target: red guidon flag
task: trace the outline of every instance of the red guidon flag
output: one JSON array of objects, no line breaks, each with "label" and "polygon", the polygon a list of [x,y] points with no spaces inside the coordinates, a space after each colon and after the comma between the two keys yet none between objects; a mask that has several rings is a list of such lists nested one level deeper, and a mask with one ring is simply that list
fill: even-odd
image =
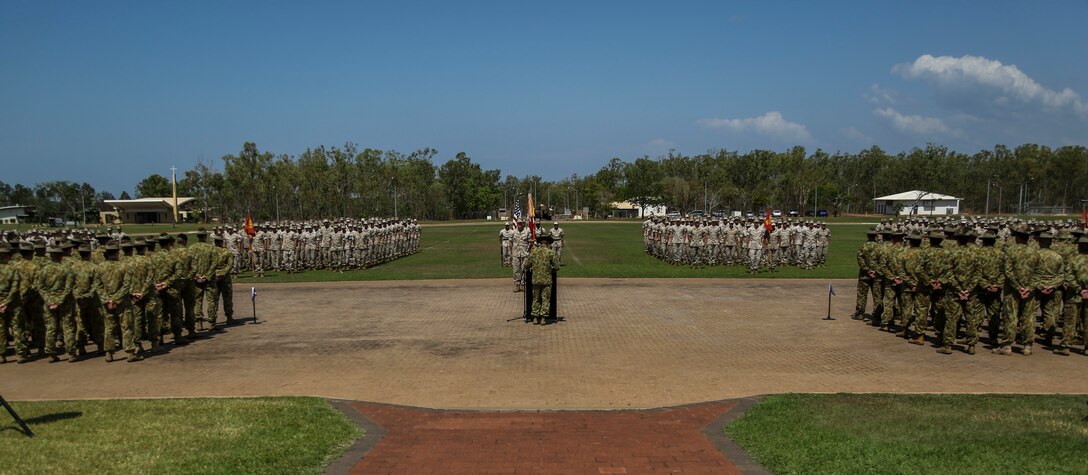
[{"label": "red guidon flag", "polygon": [[255,236],[255,231],[251,216],[248,212],[247,214],[243,228],[244,232],[251,238]]},{"label": "red guidon flag", "polygon": [[766,211],[766,215],[764,223],[764,226],[767,232],[773,232],[773,226],[771,216],[772,216],[771,211],[769,208]]},{"label": "red guidon flag", "polygon": [[533,242],[535,242],[536,238],[535,219],[535,206],[532,195],[530,192],[528,195],[528,224]]}]

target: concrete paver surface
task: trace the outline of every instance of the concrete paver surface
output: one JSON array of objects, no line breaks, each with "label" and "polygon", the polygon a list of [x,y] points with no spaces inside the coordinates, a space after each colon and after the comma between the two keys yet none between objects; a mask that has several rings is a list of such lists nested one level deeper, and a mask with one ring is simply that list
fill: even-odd
[{"label": "concrete paver surface", "polygon": [[[839,320],[821,321],[827,310],[827,281],[765,279],[560,279],[560,312],[567,320],[542,327],[509,320],[521,314],[522,295],[513,293],[508,279],[396,282],[357,282],[260,285],[257,308],[263,324],[234,326],[221,333],[137,363],[106,363],[101,357],[73,364],[37,362],[0,365],[0,389],[8,399],[34,399],[302,395],[448,409],[600,409],[660,407],[779,392],[941,392],[1088,393],[1088,356],[1059,357],[1043,350],[1030,357],[963,354],[940,355],[930,346],[916,346],[847,317],[853,308],[853,281],[836,281],[832,312]],[[243,281],[236,284],[236,317],[250,316],[249,288]]]}]

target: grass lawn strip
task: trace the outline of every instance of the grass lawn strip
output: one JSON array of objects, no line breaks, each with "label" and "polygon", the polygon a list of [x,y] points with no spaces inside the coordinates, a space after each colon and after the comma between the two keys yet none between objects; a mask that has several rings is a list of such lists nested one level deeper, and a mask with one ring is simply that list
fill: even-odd
[{"label": "grass lawn strip", "polygon": [[13,407],[38,436],[30,439],[18,431],[15,423],[7,420],[0,427],[0,473],[320,473],[363,433],[360,429],[324,400],[316,398],[234,398],[230,399],[185,399],[13,402]]},{"label": "grass lawn strip", "polygon": [[727,434],[758,461],[774,473],[986,473],[1085,473],[1088,469],[1088,423],[1083,420],[1088,414],[1087,396],[1041,395],[925,395],[847,394],[821,395],[787,394],[768,397],[726,428]]}]

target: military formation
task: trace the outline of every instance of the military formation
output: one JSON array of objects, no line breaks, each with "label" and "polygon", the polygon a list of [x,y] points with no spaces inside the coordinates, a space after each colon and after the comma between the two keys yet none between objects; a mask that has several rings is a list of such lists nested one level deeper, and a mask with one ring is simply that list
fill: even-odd
[{"label": "military formation", "polygon": [[[974,355],[984,328],[994,354],[1011,356],[1017,348],[1023,356],[1031,356],[1038,343],[1059,355],[1071,355],[1071,349],[1084,348],[1088,333],[1088,240],[1082,225],[1071,221],[1045,221],[966,218],[933,220],[919,218],[902,220],[885,220],[867,234],[867,240],[856,254],[859,268],[857,298],[853,319],[869,321],[882,330],[894,333],[913,344],[923,345],[930,331],[941,354],[952,354],[956,349]],[[871,299],[872,313],[864,313]]]},{"label": "military formation", "polygon": [[240,226],[215,227],[212,234],[222,237],[234,258],[233,273],[251,271],[259,277],[270,271],[279,271],[290,273],[320,269],[342,272],[346,270],[368,268],[418,252],[422,228],[414,219],[345,219],[333,220],[256,224],[252,237]]},{"label": "military formation", "polygon": [[791,218],[774,220],[769,228],[763,219],[748,219],[734,218],[722,219],[653,217],[644,221],[642,227],[645,251],[654,256],[673,265],[689,265],[696,268],[709,266],[730,265],[746,265],[750,273],[757,273],[764,269],[774,273],[779,266],[794,266],[809,269],[825,264],[831,235],[825,223]]},{"label": "military formation", "polygon": [[233,322],[232,279],[233,256],[221,236],[210,237],[202,228],[191,245],[188,234],[170,235],[165,233],[152,237],[134,239],[121,233],[93,235],[83,231],[58,232],[6,233],[0,241],[0,348],[4,364],[13,353],[18,363],[26,363],[35,355],[56,363],[66,354],[68,363],[90,357],[90,348],[110,362],[122,349],[131,363],[159,351],[167,335],[178,346],[219,330],[218,313],[221,298],[227,323]]},{"label": "military formation", "polygon": [[[520,221],[512,226],[510,222],[504,223],[504,229],[499,232],[500,250],[501,261],[503,266],[512,268],[514,283],[514,292],[523,292],[526,288],[524,280],[524,271],[534,246],[531,230],[527,227],[524,221]],[[538,243],[541,238],[546,236],[549,240],[548,247],[555,256],[556,266],[561,265],[563,249],[565,244],[565,232],[556,220],[550,229],[541,229],[537,231]]]}]

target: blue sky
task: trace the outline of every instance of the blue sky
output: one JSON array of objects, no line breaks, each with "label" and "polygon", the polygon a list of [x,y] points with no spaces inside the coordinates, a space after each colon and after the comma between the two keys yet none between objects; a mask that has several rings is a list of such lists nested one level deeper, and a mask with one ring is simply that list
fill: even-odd
[{"label": "blue sky", "polygon": [[483,166],[519,176],[534,174],[550,179],[593,173],[613,157],[657,156],[671,149],[690,155],[715,150],[784,149],[793,145],[854,152],[875,144],[893,153],[934,142],[970,153],[997,143],[1085,144],[1088,140],[1088,28],[1088,2],[416,2],[51,2],[10,0],[0,3],[0,181],[29,184],[56,179],[83,181],[118,194],[150,174],[190,168],[200,159],[213,163],[252,140],[262,149],[296,155],[309,147],[347,143],[405,152],[433,146],[443,162],[462,150]]}]

